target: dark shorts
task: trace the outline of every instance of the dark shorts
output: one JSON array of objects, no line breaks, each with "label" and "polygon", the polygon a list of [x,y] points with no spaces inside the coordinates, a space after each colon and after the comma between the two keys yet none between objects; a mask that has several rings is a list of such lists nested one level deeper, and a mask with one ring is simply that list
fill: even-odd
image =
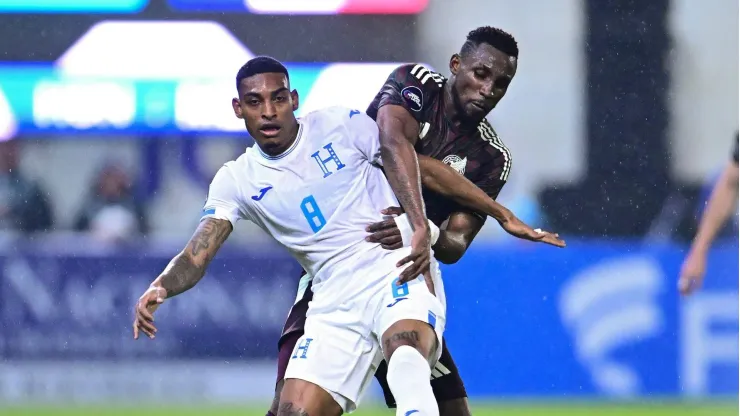
[{"label": "dark shorts", "polygon": [[[312,297],[312,292],[309,286],[302,299],[293,306],[286,321],[281,337],[278,343],[278,367],[277,382],[283,379],[294,348],[303,333],[308,305]],[[462,380],[446,344],[443,339],[443,351],[440,359],[432,371],[432,379],[431,383],[435,397],[439,403],[456,399],[466,398],[467,394]],[[386,403],[390,408],[395,408],[396,404],[387,382],[387,365],[384,360],[380,365],[375,375],[383,390]]]}]

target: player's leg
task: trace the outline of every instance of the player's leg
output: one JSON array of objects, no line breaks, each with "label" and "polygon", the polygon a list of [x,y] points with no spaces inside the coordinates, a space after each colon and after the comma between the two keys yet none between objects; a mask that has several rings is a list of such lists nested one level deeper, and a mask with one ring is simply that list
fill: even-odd
[{"label": "player's leg", "polygon": [[333,416],[352,411],[356,408],[357,403],[369,384],[380,360],[379,345],[377,341],[371,334],[370,326],[361,321],[365,311],[354,307],[338,308],[334,305],[332,313],[310,313],[306,320],[305,333],[298,341],[289,360],[278,408],[278,416],[298,415],[319,416]]},{"label": "player's leg", "polygon": [[279,402],[281,393],[284,383],[284,376],[292,353],[299,339],[304,333],[304,329],[309,302],[312,300],[311,281],[304,271],[300,280],[295,303],[291,309],[285,322],[281,337],[278,343],[278,363],[275,394],[270,409],[266,416],[273,416],[277,415]]},{"label": "player's leg", "polygon": [[[471,416],[471,412],[467,398],[467,394],[462,380],[458,370],[444,340],[443,341],[443,350],[440,359],[432,369],[431,380],[432,389],[439,408],[440,416]],[[387,381],[387,364],[384,360],[378,367],[375,376],[382,389],[386,404],[390,408],[396,408],[396,402]]]},{"label": "player's leg", "polygon": [[342,408],[339,404],[329,392],[320,386],[304,380],[291,378],[285,380],[278,408],[277,416],[341,416],[343,412]]},{"label": "player's leg", "polygon": [[421,277],[399,287],[394,279],[388,281],[389,287],[385,290],[376,320],[376,333],[381,334],[381,344],[387,364],[387,383],[397,403],[397,415],[406,415],[411,412],[420,416],[439,415],[439,411],[430,382],[432,369],[441,355],[442,339],[445,323],[445,312],[444,289],[438,271],[434,267],[436,297],[432,295]]},{"label": "player's leg", "polygon": [[406,319],[395,322],[382,336],[382,343],[385,358],[388,364],[387,376],[388,384],[397,402],[397,415],[406,415],[417,412],[420,416],[439,416],[439,410],[432,390],[430,381],[431,371],[430,362],[435,362],[439,346],[435,332],[427,322],[416,320]]},{"label": "player's leg", "polygon": [[282,336],[278,345],[279,350],[278,357],[278,366],[275,393],[270,409],[266,416],[276,416],[278,413],[278,407],[282,390],[284,385],[284,377],[289,361],[294,349],[297,344],[299,339],[303,336],[303,330],[295,331],[285,334]]},{"label": "player's leg", "polygon": [[471,416],[471,412],[468,404],[467,395],[464,385],[456,365],[444,340],[443,341],[443,350],[440,359],[432,369],[432,378],[431,385],[440,410],[440,416]]}]

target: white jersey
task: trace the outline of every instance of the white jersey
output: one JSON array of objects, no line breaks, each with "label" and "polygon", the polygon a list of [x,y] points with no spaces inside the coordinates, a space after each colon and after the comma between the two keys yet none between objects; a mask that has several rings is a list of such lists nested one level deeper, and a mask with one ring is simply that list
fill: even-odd
[{"label": "white jersey", "polygon": [[[380,166],[380,153],[379,132],[375,121],[362,112],[341,107],[332,107],[310,113],[299,119],[299,130],[296,140],[288,150],[277,156],[268,156],[255,144],[236,160],[226,163],[213,178],[202,217],[229,220],[234,226],[239,219],[246,219],[255,223],[285,247],[314,279],[313,286],[315,290],[332,280],[334,276],[343,275],[361,280],[364,274],[382,275],[393,270],[397,261],[409,254],[410,248],[391,251],[381,248],[378,244],[366,242],[366,225],[382,220],[381,210],[390,206],[400,206]],[[335,282],[341,286],[347,283]]]}]

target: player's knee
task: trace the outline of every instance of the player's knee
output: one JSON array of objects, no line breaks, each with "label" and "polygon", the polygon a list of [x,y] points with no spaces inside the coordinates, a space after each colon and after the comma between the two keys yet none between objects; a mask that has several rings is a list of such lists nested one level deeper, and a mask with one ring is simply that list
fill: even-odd
[{"label": "player's knee", "polygon": [[288,379],[284,381],[277,410],[277,416],[320,416],[342,416],[343,410],[326,390],[315,384],[299,379]]},{"label": "player's knee", "polygon": [[425,322],[414,320],[402,320],[393,324],[382,336],[383,350],[386,360],[389,360],[397,349],[402,346],[408,346],[414,348],[424,357],[428,359],[432,356],[437,346],[437,339],[436,334],[430,325]]},{"label": "player's knee", "polygon": [[284,382],[284,380],[280,380],[276,385],[276,387],[274,395],[271,406],[269,412],[273,415],[277,415],[282,390]]}]

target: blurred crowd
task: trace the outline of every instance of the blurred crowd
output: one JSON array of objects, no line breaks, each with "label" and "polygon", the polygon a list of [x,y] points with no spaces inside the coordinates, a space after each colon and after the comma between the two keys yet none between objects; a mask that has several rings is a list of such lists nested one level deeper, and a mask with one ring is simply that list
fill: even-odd
[{"label": "blurred crowd", "polygon": [[[101,241],[114,243],[145,235],[148,230],[146,207],[142,200],[136,196],[132,174],[116,161],[107,161],[102,164],[89,187],[88,194],[77,209],[73,226],[74,231],[88,233]],[[15,140],[0,142],[0,231],[13,231],[28,234],[58,230],[54,220],[52,201],[47,191],[36,181],[24,172],[19,164],[21,143]]]}]

